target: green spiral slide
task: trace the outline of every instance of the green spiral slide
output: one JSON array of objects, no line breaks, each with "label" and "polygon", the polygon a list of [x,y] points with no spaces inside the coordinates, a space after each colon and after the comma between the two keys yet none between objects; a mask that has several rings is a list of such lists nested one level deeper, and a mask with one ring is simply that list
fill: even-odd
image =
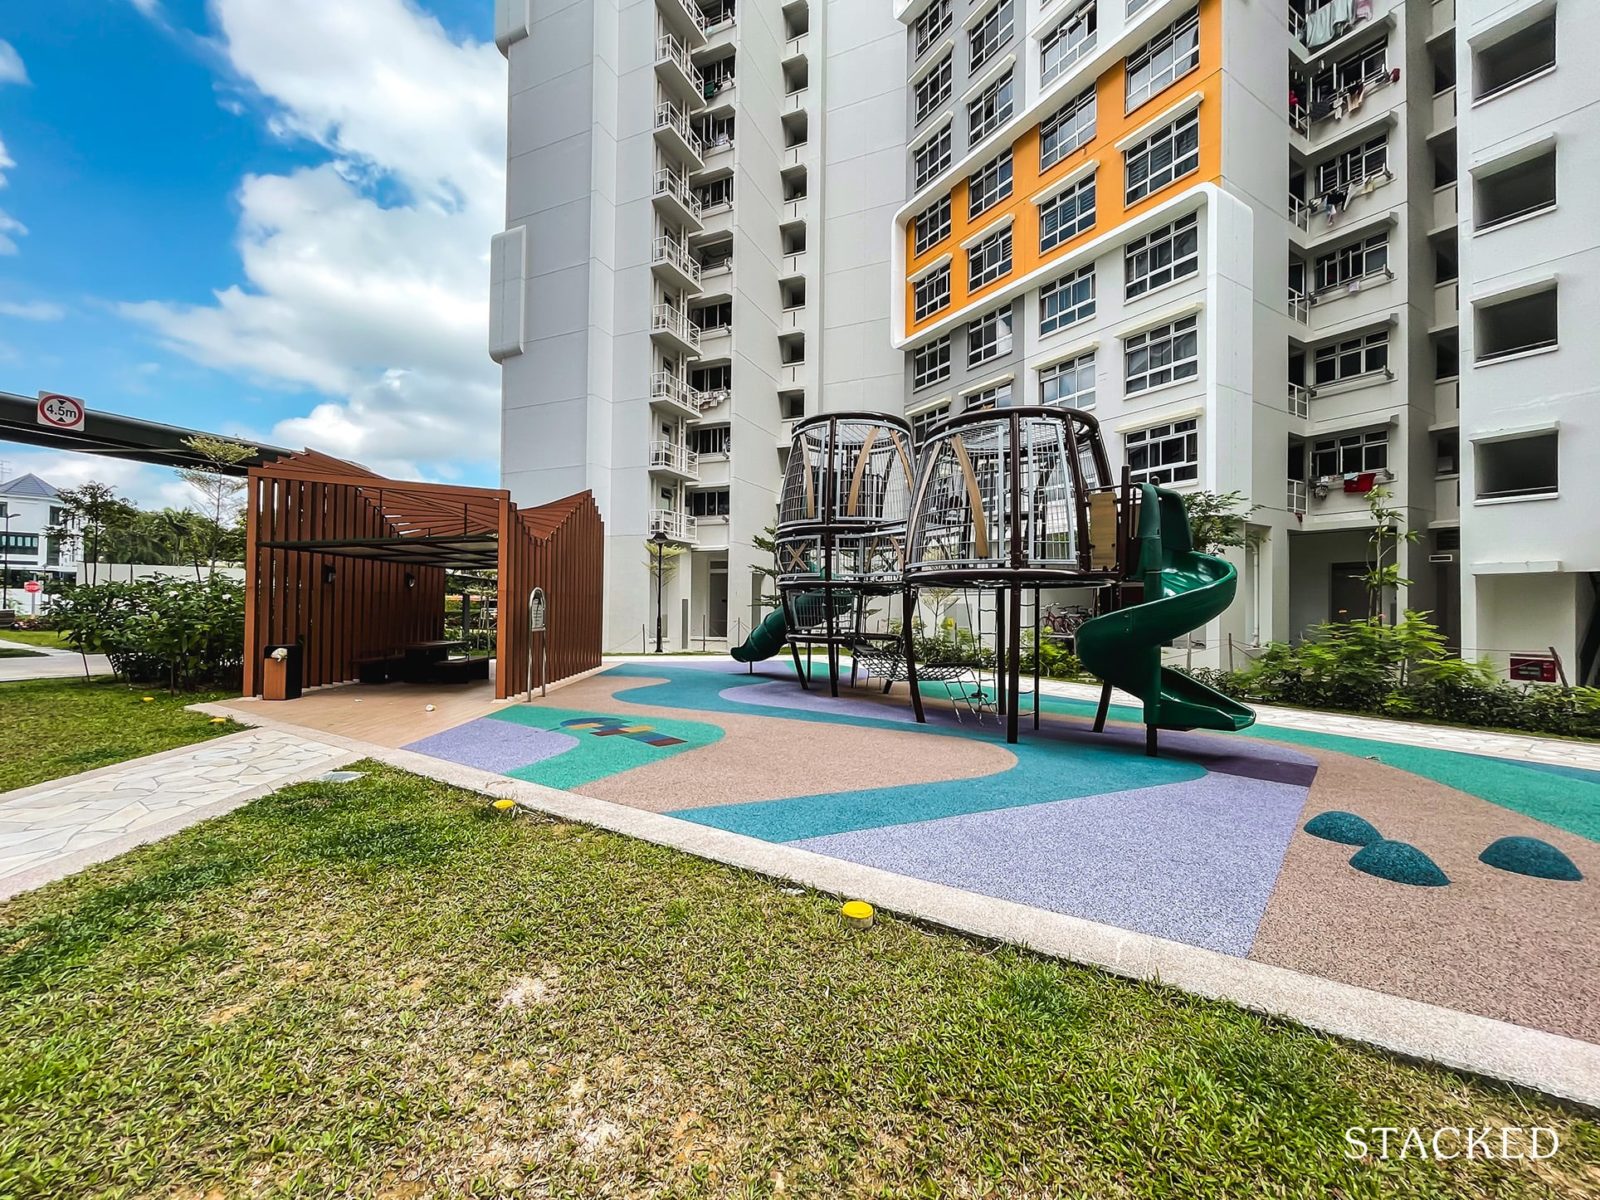
[{"label": "green spiral slide", "polygon": [[1143,576],[1146,601],[1087,621],[1077,632],[1077,652],[1084,667],[1099,678],[1141,699],[1147,729],[1203,729],[1237,731],[1254,724],[1254,713],[1243,705],[1185,675],[1160,665],[1161,647],[1221,614],[1235,598],[1237,570],[1223,558],[1194,551],[1182,495],[1143,483],[1137,536],[1138,574]]},{"label": "green spiral slide", "polygon": [[[737,662],[746,663],[764,660],[775,656],[785,648],[788,629],[784,609],[780,606],[756,626],[743,644],[730,650],[731,657]],[[826,592],[820,590],[798,594],[792,598],[791,604],[801,628],[809,628],[823,623],[826,619]],[[851,602],[849,595],[841,593],[835,595],[833,608],[836,615],[848,612]]]}]

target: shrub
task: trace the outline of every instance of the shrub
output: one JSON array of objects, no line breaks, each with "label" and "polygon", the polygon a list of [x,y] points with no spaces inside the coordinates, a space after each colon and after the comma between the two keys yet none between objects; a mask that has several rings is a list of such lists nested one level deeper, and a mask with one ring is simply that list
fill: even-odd
[{"label": "shrub", "polygon": [[173,690],[191,690],[210,685],[238,686],[243,656],[243,586],[234,580],[212,577],[202,580],[160,578],[70,587],[61,593],[51,616],[74,650],[107,655],[116,674],[130,681],[163,684]]}]

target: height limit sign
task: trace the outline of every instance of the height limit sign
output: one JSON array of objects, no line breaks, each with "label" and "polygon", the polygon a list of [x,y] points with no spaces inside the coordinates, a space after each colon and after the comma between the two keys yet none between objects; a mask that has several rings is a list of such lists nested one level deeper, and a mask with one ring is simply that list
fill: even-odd
[{"label": "height limit sign", "polygon": [[63,431],[81,431],[85,428],[86,408],[82,401],[66,395],[44,392],[40,392],[38,397],[36,420],[39,425]]}]

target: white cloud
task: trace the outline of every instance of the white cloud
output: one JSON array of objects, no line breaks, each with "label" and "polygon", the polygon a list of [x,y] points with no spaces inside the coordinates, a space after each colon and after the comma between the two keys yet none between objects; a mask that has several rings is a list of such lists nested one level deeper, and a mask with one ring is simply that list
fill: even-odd
[{"label": "white cloud", "polygon": [[11,43],[0,38],[0,85],[9,84],[25,85],[29,83],[28,74],[20,55]]},{"label": "white cloud", "polygon": [[160,0],[130,0],[134,8],[147,18],[157,19],[161,13]]},{"label": "white cloud", "polygon": [[4,477],[9,480],[30,472],[59,488],[71,488],[93,480],[112,486],[118,493],[145,508],[188,508],[194,505],[195,493],[169,469],[86,454],[36,449],[8,444],[0,446],[0,463],[4,464]]},{"label": "white cloud", "polygon": [[504,62],[491,44],[452,42],[438,22],[400,0],[215,0],[221,51],[247,94],[267,107],[269,126],[281,136],[324,147],[329,161],[286,174],[249,176],[238,191],[243,282],[217,291],[211,304],[195,306],[152,301],[124,306],[122,312],[156,330],[169,347],[206,365],[243,374],[257,384],[312,389],[334,397],[269,432],[278,444],[309,445],[396,472],[449,475],[463,463],[493,461],[499,425],[497,371],[486,356],[488,244],[503,215]]},{"label": "white cloud", "polygon": [[14,301],[0,300],[0,315],[21,320],[44,321],[59,321],[66,315],[65,309],[57,304],[41,301]]}]

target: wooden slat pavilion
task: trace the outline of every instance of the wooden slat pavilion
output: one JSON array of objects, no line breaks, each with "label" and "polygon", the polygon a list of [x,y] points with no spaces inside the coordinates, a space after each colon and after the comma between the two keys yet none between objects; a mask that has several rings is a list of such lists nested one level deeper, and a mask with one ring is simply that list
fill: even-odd
[{"label": "wooden slat pavilion", "polygon": [[592,495],[586,491],[543,506],[520,510],[505,490],[391,480],[350,462],[306,450],[249,469],[246,509],[245,694],[261,692],[261,663],[269,646],[295,644],[302,646],[303,682],[307,688],[351,681],[357,676],[357,660],[443,636],[446,572],[497,573],[496,696],[505,699],[530,687],[528,614],[531,592],[541,586],[546,594],[548,681],[552,682],[600,665],[604,527]]}]

